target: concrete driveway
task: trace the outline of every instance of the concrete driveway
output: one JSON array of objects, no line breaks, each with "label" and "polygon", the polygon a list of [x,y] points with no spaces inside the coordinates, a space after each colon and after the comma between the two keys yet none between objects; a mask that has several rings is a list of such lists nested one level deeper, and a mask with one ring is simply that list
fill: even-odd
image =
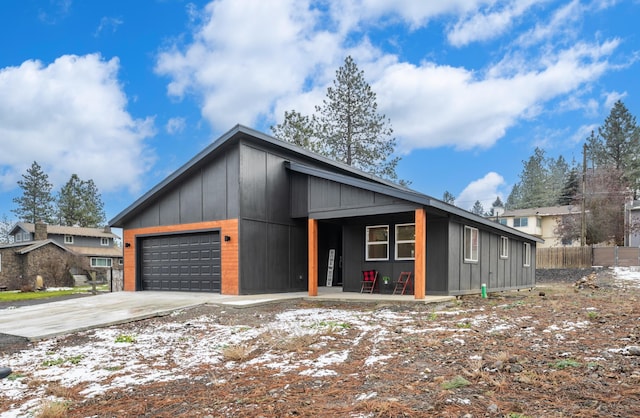
[{"label": "concrete driveway", "polygon": [[[0,334],[22,337],[32,341],[60,335],[163,315],[173,311],[209,303],[239,307],[253,306],[282,300],[301,299],[307,298],[307,292],[300,292],[239,296],[230,296],[207,293],[164,292],[143,291],[145,292],[116,292],[16,308],[0,310]],[[325,288],[314,300],[320,299],[340,301],[432,303],[446,301],[454,298],[433,296],[420,301],[413,300],[413,296],[385,295],[364,295],[359,293],[343,292],[341,288]]]}]

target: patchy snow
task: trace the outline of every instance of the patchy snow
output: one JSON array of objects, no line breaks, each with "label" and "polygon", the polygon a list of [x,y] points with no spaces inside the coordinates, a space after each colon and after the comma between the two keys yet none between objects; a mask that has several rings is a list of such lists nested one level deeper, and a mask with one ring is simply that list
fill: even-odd
[{"label": "patchy snow", "polygon": [[[409,310],[381,309],[377,310],[322,308],[289,309],[277,314],[275,320],[261,325],[222,325],[215,316],[203,316],[184,321],[176,319],[180,311],[170,315],[154,327],[127,325],[91,330],[78,334],[87,341],[80,345],[64,345],[64,337],[54,338],[36,343],[29,349],[13,354],[0,356],[0,364],[12,368],[14,376],[0,381],[0,396],[12,401],[12,410],[0,412],[0,418],[34,416],[46,396],[44,387],[31,385],[29,381],[54,382],[65,387],[82,386],[81,394],[89,399],[113,389],[122,388],[130,390],[147,383],[192,378],[193,371],[204,366],[216,366],[238,371],[253,365],[262,365],[277,374],[292,373],[320,378],[340,374],[340,365],[350,360],[353,348],[365,341],[372,345],[369,356],[362,361],[365,367],[374,369],[399,353],[379,350],[378,344],[392,340],[399,334],[413,335],[444,334],[443,344],[464,346],[470,330],[490,336],[499,333],[552,333],[557,340],[564,340],[567,333],[574,333],[590,326],[591,321],[561,321],[539,324],[528,315],[510,322],[504,320],[499,312],[513,307],[513,303],[473,310],[447,309],[427,313]],[[244,362],[226,358],[227,350],[234,347],[252,354],[260,341],[263,347],[297,339],[301,341],[301,346],[289,351],[261,349]],[[615,278],[626,286],[640,287],[640,269],[615,268]],[[356,331],[350,347],[330,351],[322,350],[337,334]],[[640,347],[630,345],[620,348],[611,348],[608,352],[631,356],[640,351]],[[368,400],[377,396],[377,392],[365,392],[358,396],[358,400]],[[470,400],[463,398],[451,398],[449,402],[466,405]],[[313,343],[304,343],[306,337],[313,337]],[[213,384],[222,384],[225,380],[213,380]],[[481,356],[472,356],[471,360],[481,360]],[[562,358],[572,353],[561,353]],[[589,357],[594,360],[602,357]]]}]

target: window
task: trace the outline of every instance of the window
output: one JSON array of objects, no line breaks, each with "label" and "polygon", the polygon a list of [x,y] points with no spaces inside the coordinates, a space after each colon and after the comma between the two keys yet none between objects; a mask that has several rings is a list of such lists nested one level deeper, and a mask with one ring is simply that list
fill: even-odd
[{"label": "window", "polygon": [[74,237],[71,235],[65,235],[64,238],[64,243],[67,244],[73,244],[74,242]]},{"label": "window", "polygon": [[542,224],[542,222],[541,218],[536,218],[536,226],[539,228],[541,228]]},{"label": "window", "polygon": [[101,246],[109,246],[109,238],[101,238],[101,241],[100,242]]},{"label": "window", "polygon": [[499,222],[502,226],[503,225],[507,226],[508,225],[507,220],[506,218],[501,218],[500,220],[499,218]]},{"label": "window", "polygon": [[524,250],[523,259],[524,257],[523,263],[525,267],[529,267],[531,263],[531,245],[528,243],[524,243]]},{"label": "window", "polygon": [[389,228],[388,224],[383,226],[376,226],[366,227],[366,261],[384,260],[388,260],[389,256]]},{"label": "window", "polygon": [[502,236],[501,238],[500,251],[500,258],[504,258],[504,259],[508,258],[508,253],[509,239],[506,237]]},{"label": "window", "polygon": [[123,264],[123,258],[119,258],[118,261],[118,265],[122,266]]},{"label": "window", "polygon": [[527,227],[528,225],[528,218],[524,217],[522,218],[514,218],[514,227]]},{"label": "window", "polygon": [[91,258],[91,267],[111,267],[112,265],[112,259],[110,258],[100,258],[95,257]]},{"label": "window", "polygon": [[396,242],[395,247],[395,256],[396,260],[415,260],[415,224],[398,224],[395,228],[395,238]]},{"label": "window", "polygon": [[479,245],[478,240],[478,229],[466,226],[464,228],[464,260],[471,262],[478,262],[478,249]]}]

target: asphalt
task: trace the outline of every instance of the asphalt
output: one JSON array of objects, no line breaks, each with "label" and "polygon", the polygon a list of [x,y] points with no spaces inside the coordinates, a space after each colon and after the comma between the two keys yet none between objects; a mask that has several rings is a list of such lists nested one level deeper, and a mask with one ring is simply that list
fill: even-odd
[{"label": "asphalt", "polygon": [[351,292],[342,292],[341,288],[320,288],[318,297],[308,297],[307,292],[284,293],[242,296],[231,296],[207,293],[165,292],[117,292],[109,293],[0,310],[0,333],[2,338],[13,338],[33,341],[95,328],[119,324],[167,314],[174,311],[205,304],[212,304],[239,307],[253,306],[287,300],[299,300],[303,299],[348,302],[419,303],[440,303],[454,298],[446,296],[428,296],[424,299],[417,300],[411,295],[362,294]]}]

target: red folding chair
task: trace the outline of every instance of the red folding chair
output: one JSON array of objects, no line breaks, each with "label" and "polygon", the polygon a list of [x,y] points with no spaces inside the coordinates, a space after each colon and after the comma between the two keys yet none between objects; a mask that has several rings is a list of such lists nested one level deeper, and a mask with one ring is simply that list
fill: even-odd
[{"label": "red folding chair", "polygon": [[363,276],[361,288],[361,293],[367,292],[368,293],[373,293],[376,285],[378,274],[377,270],[366,270],[362,272]]},{"label": "red folding chair", "polygon": [[412,287],[411,282],[411,272],[401,272],[399,277],[394,288],[393,294],[399,294],[404,295],[406,291]]}]

